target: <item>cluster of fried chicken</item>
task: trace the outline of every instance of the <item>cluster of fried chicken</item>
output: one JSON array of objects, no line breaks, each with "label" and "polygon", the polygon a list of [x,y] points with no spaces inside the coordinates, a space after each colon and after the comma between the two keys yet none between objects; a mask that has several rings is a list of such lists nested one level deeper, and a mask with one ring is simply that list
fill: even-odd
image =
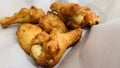
[{"label": "cluster of fried chicken", "polygon": [[[48,11],[47,14],[40,8],[37,8],[33,6],[30,8],[23,8],[17,13],[16,13],[11,17],[4,17],[0,19],[0,23],[3,28],[7,28],[10,25],[16,23],[21,23],[18,29],[16,34],[17,34],[18,41],[23,50],[29,55],[33,57],[37,62],[38,64],[52,68],[55,65],[59,62],[62,56],[68,47],[69,47],[80,39],[82,34],[82,28],[89,26],[95,25],[99,23],[100,19],[101,18],[89,9],[91,8],[81,6],[77,4],[72,3],[68,3],[64,4],[60,2],[56,2],[51,5],[51,11]],[[71,29],[68,28],[70,27]]]}]

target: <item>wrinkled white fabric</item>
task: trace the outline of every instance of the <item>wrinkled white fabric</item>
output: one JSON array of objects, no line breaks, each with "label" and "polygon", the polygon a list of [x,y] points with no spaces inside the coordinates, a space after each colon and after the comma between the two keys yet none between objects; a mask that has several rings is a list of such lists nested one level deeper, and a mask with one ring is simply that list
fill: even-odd
[{"label": "wrinkled white fabric", "polygon": [[59,67],[60,68],[120,68],[120,53],[119,55],[120,47],[120,30],[119,32],[120,26],[120,12],[119,5],[120,1],[118,0],[95,0],[89,3],[89,4],[93,6],[99,10],[103,17],[104,21],[100,24],[92,27],[91,30],[84,34],[83,38],[82,39],[70,52],[61,63]]},{"label": "wrinkled white fabric", "polygon": [[[120,68],[120,53],[119,55],[120,48],[119,44],[120,36],[120,30],[119,32],[120,26],[120,9],[119,11],[120,7],[119,8],[120,1],[118,0],[82,0],[60,0],[63,2],[73,2],[78,3],[82,5],[86,5],[90,7],[95,11],[97,12],[97,14],[101,16],[102,22],[101,24],[94,26],[89,30],[84,30],[83,36],[81,40],[76,45],[67,55],[61,62],[61,63],[56,66],[56,68]],[[19,45],[17,40],[16,35],[17,26],[12,25],[14,26],[10,27],[8,28],[10,29],[2,29],[0,25],[0,68],[37,68],[37,66],[29,56],[26,55]],[[29,7],[33,5],[38,6],[36,7],[42,8],[46,11],[49,10],[49,7],[53,0],[19,0],[21,1],[13,0],[9,0],[11,1],[5,0],[0,0],[0,17],[13,15],[13,13],[18,11],[22,8],[25,7]]]}]

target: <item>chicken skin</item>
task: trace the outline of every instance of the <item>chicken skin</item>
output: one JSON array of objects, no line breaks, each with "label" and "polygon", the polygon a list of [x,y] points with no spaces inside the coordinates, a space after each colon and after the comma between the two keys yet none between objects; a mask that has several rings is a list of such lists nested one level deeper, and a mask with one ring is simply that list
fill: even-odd
[{"label": "chicken skin", "polygon": [[39,17],[40,19],[43,15],[44,16],[45,13],[44,12],[41,8],[38,8],[34,6],[30,7],[32,8],[22,8],[19,12],[14,14],[13,16],[9,17],[4,17],[0,19],[0,23],[3,28],[6,28],[10,25],[16,23],[24,23],[28,22],[31,23],[35,23],[39,21]]},{"label": "chicken skin", "polygon": [[38,33],[42,32],[42,29],[36,25],[35,25],[28,23],[24,23],[20,25],[18,29],[16,34],[17,34],[18,41],[23,50],[28,54],[30,54],[31,45],[31,41]]},{"label": "chicken skin", "polygon": [[60,17],[56,14],[52,12],[48,11],[46,15],[41,18],[40,17],[39,23],[40,27],[44,29],[43,30],[49,33],[56,32],[66,32],[67,30],[67,28],[66,28],[64,23]]},{"label": "chicken skin", "polygon": [[98,16],[93,12],[92,12],[90,8],[78,5],[79,4],[70,3],[64,4],[60,2],[55,2],[51,5],[50,9],[51,7],[51,10],[57,12],[62,19],[67,23],[65,24],[72,26],[73,28],[82,27],[90,26],[98,24],[100,21],[100,17]]},{"label": "chicken skin", "polygon": [[[76,28],[78,29],[74,29],[68,32],[64,33],[56,33],[48,34],[44,32],[40,34],[31,41],[33,41],[37,39],[38,39],[40,43],[36,44],[36,41],[34,45],[34,41],[31,48],[31,53],[36,60],[37,60],[38,64],[50,67],[51,68],[60,61],[61,58],[64,53],[68,47],[77,41],[81,38],[82,32],[81,28]],[[42,38],[41,36],[47,36],[44,41],[39,38]],[[42,35],[42,34],[46,34],[47,35]],[[39,35],[40,37],[38,38]]]}]

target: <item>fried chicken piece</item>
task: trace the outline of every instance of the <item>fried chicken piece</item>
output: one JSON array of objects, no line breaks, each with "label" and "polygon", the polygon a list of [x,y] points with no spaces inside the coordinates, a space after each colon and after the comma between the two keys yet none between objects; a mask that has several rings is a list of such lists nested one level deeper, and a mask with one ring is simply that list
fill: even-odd
[{"label": "fried chicken piece", "polygon": [[48,11],[48,13],[46,15],[41,18],[40,17],[39,24],[43,29],[45,31],[49,33],[56,32],[66,32],[67,30],[67,28],[66,28],[64,23],[60,17],[56,14],[52,12]]},{"label": "fried chicken piece", "polygon": [[100,21],[100,17],[98,16],[93,12],[92,12],[90,8],[78,5],[79,4],[70,3],[64,4],[60,2],[55,2],[50,6],[52,7],[50,7],[52,11],[56,11],[59,15],[67,24],[68,25],[72,26],[74,28],[79,27],[83,27],[95,25],[99,23]]},{"label": "fried chicken piece", "polygon": [[13,16],[9,17],[4,17],[0,19],[0,23],[3,28],[6,28],[10,25],[16,23],[27,23],[25,22],[31,23],[35,23],[39,21],[39,17],[40,18],[45,15],[44,11],[43,10],[38,8],[34,6],[30,7],[32,8],[22,8],[19,12],[14,14]]},{"label": "fried chicken piece", "polygon": [[31,45],[31,41],[38,33],[42,32],[42,29],[36,25],[35,25],[28,23],[24,23],[20,25],[18,29],[16,34],[17,34],[18,41],[23,50],[28,54],[30,54]]},{"label": "fried chicken piece", "polygon": [[[59,62],[62,56],[68,47],[77,41],[81,38],[82,32],[81,28],[76,28],[78,29],[75,29],[65,33],[58,33],[46,34],[48,38],[45,39],[45,41],[41,41],[39,38],[40,43],[38,44],[36,44],[36,43],[32,45],[31,50],[33,57],[37,60],[38,64],[50,67],[51,68]],[[41,33],[39,36],[41,37]]]}]

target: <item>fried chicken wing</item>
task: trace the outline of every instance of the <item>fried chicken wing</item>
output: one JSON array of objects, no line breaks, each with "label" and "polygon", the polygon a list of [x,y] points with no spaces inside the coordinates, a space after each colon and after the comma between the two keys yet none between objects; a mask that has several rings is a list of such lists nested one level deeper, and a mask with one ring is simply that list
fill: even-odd
[{"label": "fried chicken wing", "polygon": [[[31,50],[33,56],[37,61],[40,65],[44,65],[49,67],[51,68],[56,64],[58,63],[65,51],[69,46],[79,40],[82,34],[81,28],[76,28],[78,29],[75,29],[65,33],[53,33],[48,35],[47,33],[48,38],[44,41],[42,41],[39,39],[39,41],[41,41],[39,44],[36,44],[36,43],[32,45]],[[41,38],[41,33],[40,36]]]},{"label": "fried chicken wing", "polygon": [[99,23],[100,21],[100,17],[98,16],[93,12],[92,12],[90,8],[78,5],[79,4],[70,3],[64,4],[60,2],[55,2],[50,6],[52,7],[50,7],[52,11],[56,11],[59,15],[67,24],[68,25],[72,26],[74,28],[79,27],[83,27],[95,25]]},{"label": "fried chicken wing", "polygon": [[66,28],[64,23],[60,17],[56,14],[52,12],[49,11],[46,15],[41,18],[40,17],[39,24],[43,29],[45,31],[49,33],[56,32],[66,32],[67,30],[67,28]]},{"label": "fried chicken wing", "polygon": [[0,19],[0,23],[3,28],[6,28],[10,25],[16,23],[24,23],[28,22],[31,23],[35,23],[39,21],[39,17],[40,19],[43,15],[44,16],[45,13],[44,12],[42,9],[32,6],[31,8],[23,8],[17,13],[16,13],[11,17],[4,17]]},{"label": "fried chicken wing", "polygon": [[20,25],[18,29],[16,34],[17,34],[18,41],[23,50],[28,54],[30,54],[31,45],[31,41],[38,33],[42,32],[42,29],[36,25],[35,25],[28,23],[24,23]]}]

